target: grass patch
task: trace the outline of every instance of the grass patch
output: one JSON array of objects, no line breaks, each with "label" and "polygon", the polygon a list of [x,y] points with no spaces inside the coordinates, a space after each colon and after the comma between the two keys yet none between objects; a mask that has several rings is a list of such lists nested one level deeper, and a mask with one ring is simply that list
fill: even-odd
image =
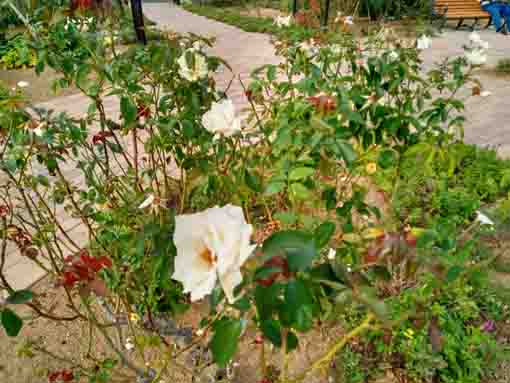
[{"label": "grass patch", "polygon": [[504,74],[509,75],[510,73],[510,58],[506,58],[498,61],[498,63],[496,67],[496,72],[500,74]]},{"label": "grass patch", "polygon": [[244,31],[248,32],[261,33],[277,34],[281,31],[274,23],[273,18],[242,15],[239,8],[232,7],[228,8],[219,8],[211,6],[185,5],[184,8],[190,12],[218,21],[224,22],[224,23],[235,26]]}]

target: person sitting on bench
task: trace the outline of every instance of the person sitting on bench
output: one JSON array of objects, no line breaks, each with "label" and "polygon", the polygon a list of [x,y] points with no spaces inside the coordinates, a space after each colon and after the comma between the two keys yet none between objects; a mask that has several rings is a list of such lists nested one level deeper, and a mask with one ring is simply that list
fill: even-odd
[{"label": "person sitting on bench", "polygon": [[[480,4],[482,9],[490,14],[492,18],[493,23],[495,26],[497,32],[501,32],[506,35],[508,34],[507,30],[510,26],[510,4],[502,1],[480,0]],[[506,23],[502,25],[502,18],[504,18]]]}]

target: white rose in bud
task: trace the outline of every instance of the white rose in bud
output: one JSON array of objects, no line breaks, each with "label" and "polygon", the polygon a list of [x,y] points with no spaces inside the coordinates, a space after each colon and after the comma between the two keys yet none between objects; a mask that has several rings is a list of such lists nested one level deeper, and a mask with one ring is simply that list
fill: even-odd
[{"label": "white rose in bud", "polygon": [[330,260],[334,260],[336,257],[336,250],[332,248],[330,248],[328,252],[327,258]]},{"label": "white rose in bud", "polygon": [[292,16],[290,15],[288,16],[277,16],[275,20],[275,25],[281,28],[290,26],[292,21]]},{"label": "white rose in bud", "polygon": [[33,132],[36,136],[41,137],[43,136],[46,129],[47,125],[45,122],[41,122],[41,124],[40,122],[34,130],[33,128]]},{"label": "white rose in bud", "polygon": [[427,49],[431,47],[432,41],[428,36],[424,35],[422,35],[417,41],[417,49],[422,50],[423,50]]},{"label": "white rose in bud", "polygon": [[395,60],[399,59],[399,55],[398,52],[394,51],[391,51],[388,55],[389,59],[392,61],[397,61]]},{"label": "white rose in bud", "polygon": [[476,222],[480,223],[482,225],[494,226],[494,222],[488,217],[484,214],[479,211],[475,212],[477,213]]},{"label": "white rose in bud", "polygon": [[[179,74],[188,81],[193,82],[200,80],[208,75],[208,70],[207,63],[205,57],[201,54],[195,54],[195,50],[191,49],[183,53],[177,61],[179,68]],[[188,64],[187,55],[190,51],[193,55],[193,59],[191,63]]]},{"label": "white rose in bud", "polygon": [[487,60],[487,56],[483,50],[479,49],[474,49],[469,51],[465,52],[465,56],[468,62],[472,65],[481,65],[485,64]]},{"label": "white rose in bud", "polygon": [[229,136],[241,130],[241,123],[240,119],[236,117],[235,110],[232,100],[226,99],[219,102],[213,103],[210,110],[203,115],[202,122],[204,128],[212,133],[218,133]]},{"label": "white rose in bud", "polygon": [[132,351],[135,347],[135,345],[132,339],[128,337],[126,340],[125,345],[125,349],[128,351]]},{"label": "white rose in bud", "polygon": [[346,16],[344,20],[344,24],[348,25],[352,25],[354,24],[353,17],[354,16]]},{"label": "white rose in bud", "polygon": [[241,207],[227,205],[223,207],[214,207],[198,213],[187,215],[179,215],[175,217],[174,243],[177,249],[174,272],[172,278],[182,283],[185,293],[191,293],[191,301],[197,301],[211,293],[218,280],[226,296],[229,303],[235,302],[234,290],[242,281],[241,267],[252,253],[256,246],[249,243],[253,230],[252,226],[246,223]]},{"label": "white rose in bud", "polygon": [[301,49],[309,59],[311,57],[314,56],[317,52],[317,48],[314,44],[313,40],[309,40],[311,41],[304,41],[299,44],[300,51]]}]

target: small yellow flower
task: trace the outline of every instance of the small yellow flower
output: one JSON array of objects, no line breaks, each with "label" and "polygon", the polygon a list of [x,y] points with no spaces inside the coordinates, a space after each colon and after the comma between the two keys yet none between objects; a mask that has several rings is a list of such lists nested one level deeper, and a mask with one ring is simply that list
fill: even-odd
[{"label": "small yellow flower", "polygon": [[370,175],[374,174],[377,170],[377,166],[376,163],[372,162],[368,164],[367,163],[365,170],[366,168],[366,172]]},{"label": "small yellow flower", "polygon": [[129,317],[130,321],[136,323],[140,320],[140,316],[138,314],[134,313],[130,313]]},{"label": "small yellow flower", "polygon": [[408,339],[412,339],[414,338],[414,334],[415,334],[414,330],[413,330],[409,328],[410,329],[407,329],[404,333],[404,334]]}]

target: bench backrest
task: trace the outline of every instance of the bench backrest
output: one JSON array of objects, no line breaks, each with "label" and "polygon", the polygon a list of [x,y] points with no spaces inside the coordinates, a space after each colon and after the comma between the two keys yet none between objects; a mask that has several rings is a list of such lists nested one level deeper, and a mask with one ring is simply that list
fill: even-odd
[{"label": "bench backrest", "polygon": [[436,12],[442,14],[447,7],[448,10],[446,14],[446,18],[475,17],[491,17],[488,13],[481,9],[479,0],[436,0],[434,3],[434,7]]}]

